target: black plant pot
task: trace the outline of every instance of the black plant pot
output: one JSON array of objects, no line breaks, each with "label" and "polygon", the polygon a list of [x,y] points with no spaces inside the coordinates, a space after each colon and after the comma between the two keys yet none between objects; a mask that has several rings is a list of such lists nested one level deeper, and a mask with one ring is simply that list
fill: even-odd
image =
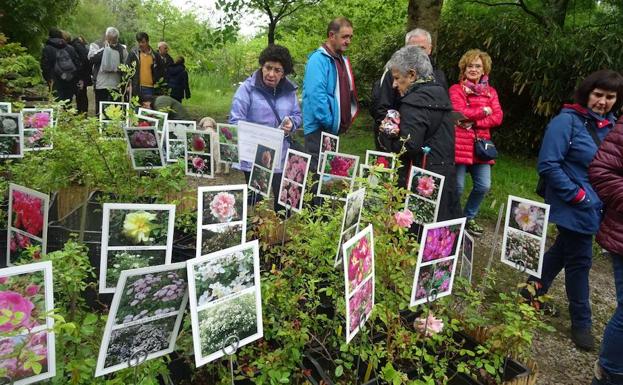
[{"label": "black plant pot", "polygon": [[[175,351],[169,355],[171,360],[167,365],[169,371],[169,375],[174,384],[191,384],[192,376],[192,367],[188,362],[183,355],[177,354],[179,353]],[[158,380],[160,385],[165,385],[166,383],[163,378],[159,376]]]},{"label": "black plant pot", "polygon": [[177,230],[174,234],[174,240],[172,250],[172,261],[173,263],[186,261],[196,257],[196,235],[192,234],[178,233]]}]

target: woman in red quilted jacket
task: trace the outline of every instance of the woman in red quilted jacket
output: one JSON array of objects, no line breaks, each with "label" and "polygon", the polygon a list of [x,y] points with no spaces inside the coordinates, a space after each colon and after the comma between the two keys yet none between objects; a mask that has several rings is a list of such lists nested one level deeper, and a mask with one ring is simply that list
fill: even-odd
[{"label": "woman in red quilted jacket", "polygon": [[618,121],[616,127],[606,136],[589,168],[589,178],[595,190],[604,204],[605,210],[605,215],[596,237],[598,243],[612,254],[613,270],[617,296],[617,307],[604,332],[599,360],[595,367],[595,377],[592,384],[597,385],[623,384],[623,116]]},{"label": "woman in red quilted jacket", "polygon": [[503,114],[496,90],[488,84],[488,76],[491,70],[491,58],[487,53],[474,48],[466,52],[459,61],[460,79],[459,83],[450,87],[449,94],[454,109],[465,116],[455,127],[455,160],[457,172],[457,187],[459,197],[463,193],[466,172],[470,172],[473,183],[473,188],[465,205],[464,214],[467,218],[466,229],[475,236],[481,235],[483,231],[482,227],[477,224],[474,219],[478,213],[480,205],[490,188],[491,182],[491,166],[495,161],[486,161],[478,159],[474,153],[474,143],[476,138],[491,139],[490,130],[498,126],[502,123]]}]

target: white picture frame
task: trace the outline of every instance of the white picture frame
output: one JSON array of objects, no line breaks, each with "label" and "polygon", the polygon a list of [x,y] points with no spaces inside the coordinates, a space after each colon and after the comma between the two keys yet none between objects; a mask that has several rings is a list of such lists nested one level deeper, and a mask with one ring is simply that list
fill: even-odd
[{"label": "white picture frame", "polygon": [[34,146],[29,145],[29,136],[27,136],[27,133],[36,132],[38,128],[26,128],[28,122],[27,115],[29,114],[44,113],[48,114],[50,124],[41,131],[44,132],[48,128],[54,128],[56,123],[54,119],[54,110],[51,108],[23,108],[20,113],[24,127],[24,151],[27,152],[32,151],[49,150],[53,150],[53,142],[50,138],[48,145],[38,146]]},{"label": "white picture frame", "polygon": [[320,144],[319,148],[317,168],[316,172],[320,175],[322,168],[322,164],[323,154],[328,151],[339,153],[339,140],[340,140],[339,136],[331,134],[327,132],[323,131],[321,134]]},{"label": "white picture frame", "polygon": [[158,122],[155,126],[160,136],[160,141],[159,143],[162,148],[166,134],[165,130],[167,129],[168,114],[169,113],[140,107],[139,106],[136,117],[140,120],[142,118],[148,118],[148,121],[156,120]]},{"label": "white picture frame", "polygon": [[[186,130],[184,134],[185,135],[184,150],[185,174],[189,176],[208,178],[214,178],[214,165],[215,167],[214,154],[211,153],[213,136],[209,131],[190,130]],[[199,151],[199,149],[195,149],[194,141],[196,136],[200,137],[203,144],[205,146],[203,151]],[[206,164],[209,168],[209,172],[197,172],[201,166],[205,167]],[[196,163],[196,159],[198,159],[200,163]]]},{"label": "white picture frame", "polygon": [[[99,293],[114,293],[118,283],[114,279],[110,282],[109,275],[115,276],[123,271],[122,266],[131,265],[130,269],[144,266],[167,265],[171,264],[176,206],[171,204],[143,204],[121,203],[104,203],[102,210],[102,229],[99,284]],[[148,245],[152,242],[150,236],[156,225],[166,228],[166,235],[160,241],[158,245]],[[147,231],[148,223],[158,218],[157,213],[166,213],[166,223],[152,223],[153,227]],[[123,216],[123,224],[116,223],[111,229],[111,219],[116,219],[119,215]],[[116,272],[108,267],[111,262],[121,265]],[[130,219],[128,214],[140,214],[143,216],[134,215]],[[116,252],[114,259],[109,255]],[[133,242],[130,238],[134,238]]]},{"label": "white picture frame", "polygon": [[[410,192],[406,198],[405,205],[414,215],[414,223],[422,225],[429,223],[436,223],[445,180],[445,176],[418,167],[412,166],[410,170],[409,178],[407,188]],[[417,177],[418,181],[427,182],[414,186],[413,183]]]},{"label": "white picture frame", "polygon": [[0,102],[0,114],[12,113],[12,103],[8,102]]},{"label": "white picture frame", "polygon": [[221,163],[237,164],[240,162],[239,147],[239,139],[238,126],[234,124],[217,123],[217,134],[219,152],[218,150],[218,158]]},{"label": "white picture frame", "polygon": [[475,246],[474,239],[468,232],[464,232],[463,237],[461,257],[461,266],[459,275],[464,278],[468,280],[468,282],[472,283],[473,263],[474,252]]},{"label": "white picture frame", "polygon": [[[189,289],[189,299],[195,360],[195,366],[199,367],[224,356],[223,344],[233,345],[237,339],[237,349],[263,337],[263,329],[258,240],[249,242],[187,261]],[[211,290],[206,282],[209,278],[223,286],[219,275],[214,269],[226,269],[230,266],[237,269],[240,275],[240,269],[244,269],[244,282],[218,294]],[[209,337],[215,335],[205,328],[212,327],[232,328],[232,315],[228,315],[227,311],[235,311],[236,309],[246,311],[240,318],[250,324],[245,326],[250,329],[231,331],[235,338],[228,342],[228,336],[222,341],[210,341]],[[252,272],[251,268],[249,259],[252,259]],[[214,323],[221,323],[217,327]]]},{"label": "white picture frame", "polygon": [[[345,201],[347,194],[352,191],[357,174],[359,160],[359,156],[329,151],[325,151],[322,156],[322,163],[321,170],[319,174],[319,178],[316,195],[320,197]],[[346,171],[351,176],[343,176],[339,175],[345,170],[331,170],[327,173],[325,173],[326,166],[337,158],[341,158],[344,159],[350,164]],[[343,192],[342,196],[335,196],[322,191],[330,183],[343,183],[341,182],[347,183],[348,187],[341,190]],[[346,187],[345,183],[342,187]],[[347,161],[352,160],[352,163]]]},{"label": "white picture frame", "polygon": [[[302,209],[306,184],[311,162],[311,155],[298,151],[292,149],[288,149],[285,162],[279,189],[278,203],[286,208],[299,213]],[[304,160],[306,164],[304,168],[304,171],[301,178],[300,170],[296,172],[292,169],[295,165],[291,165],[291,160],[295,157]],[[298,199],[296,202],[292,202],[292,195],[289,190],[293,188],[297,190]]]},{"label": "white picture frame", "polygon": [[119,127],[120,131],[130,126],[130,104],[126,102],[100,101],[99,104],[99,113],[98,117],[99,121],[99,129],[100,133],[104,138],[111,139],[122,139],[122,136],[116,137],[111,137],[107,136],[104,130],[104,126],[111,124],[116,121],[107,118],[105,111],[109,106],[119,106],[124,112],[125,118],[122,122],[122,126]]},{"label": "white picture frame", "polygon": [[[154,127],[131,127],[124,129],[124,132],[133,169],[139,171],[157,169],[165,167],[166,163],[163,156],[162,149],[160,145],[158,133],[157,129]],[[142,145],[134,145],[132,138],[134,134],[141,131],[148,132],[155,137],[155,144],[151,147],[146,147]],[[143,163],[144,159],[143,159],[137,155],[148,152],[152,154],[151,158],[148,162]],[[144,118],[148,120],[152,118]],[[154,160],[154,164],[150,162]]]},{"label": "white picture frame", "polygon": [[[16,238],[15,245],[23,250],[27,246],[31,246],[33,242],[38,242],[41,246],[41,255],[46,254],[47,248],[48,217],[49,211],[50,199],[48,195],[26,187],[11,183],[9,185],[9,198],[8,215],[7,236],[6,261],[8,266],[13,266],[15,261],[11,259],[12,250],[11,249],[11,241],[14,233]],[[15,227],[14,209],[17,204],[26,206],[28,209],[32,209],[34,205],[33,198],[41,201],[42,218],[40,236],[29,231],[36,231],[32,228],[28,229],[24,228],[22,229]],[[16,192],[19,194],[24,194],[30,197],[23,202],[15,202]],[[26,227],[38,227],[39,221],[27,221],[31,224]]]},{"label": "white picture frame", "polygon": [[[23,123],[21,114],[17,113],[6,113],[4,114],[0,114],[0,159],[15,159],[24,157],[24,140]],[[5,151],[6,143],[11,140],[17,142],[14,142],[12,151]],[[9,128],[4,128],[8,123],[11,127]],[[16,129],[17,127],[17,132],[12,132]]]},{"label": "white picture frame", "polygon": [[366,166],[374,167],[378,165],[372,162],[379,157],[389,158],[390,162],[389,167],[385,167],[389,170],[394,169],[396,164],[396,154],[392,153],[369,150],[366,150],[365,163]]}]

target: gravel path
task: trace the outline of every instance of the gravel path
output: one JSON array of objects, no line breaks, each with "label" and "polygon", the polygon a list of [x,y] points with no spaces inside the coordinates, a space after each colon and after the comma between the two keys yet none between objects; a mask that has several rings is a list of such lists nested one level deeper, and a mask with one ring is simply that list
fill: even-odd
[{"label": "gravel path", "polygon": [[[570,339],[570,323],[564,284],[564,271],[559,274],[551,288],[549,294],[553,299],[553,303],[559,311],[558,317],[545,317],[545,321],[555,328],[555,332],[537,332],[533,346],[533,356],[539,365],[538,385],[571,385],[590,384],[593,376],[593,365],[598,356],[599,347],[605,326],[613,313],[616,306],[616,297],[610,257],[597,252],[593,259],[593,265],[590,275],[591,297],[593,316],[593,332],[596,338],[596,349],[592,352],[585,352],[577,349]],[[478,273],[476,269],[484,269],[491,252],[491,246],[494,242],[494,223],[488,226],[484,235],[476,240],[474,276]],[[501,228],[493,261],[493,267],[509,278],[508,285],[514,285],[523,280],[521,272],[514,273],[513,269],[499,262],[502,236]],[[553,242],[553,236],[548,240],[548,244]],[[512,277],[517,277],[514,282]]]}]

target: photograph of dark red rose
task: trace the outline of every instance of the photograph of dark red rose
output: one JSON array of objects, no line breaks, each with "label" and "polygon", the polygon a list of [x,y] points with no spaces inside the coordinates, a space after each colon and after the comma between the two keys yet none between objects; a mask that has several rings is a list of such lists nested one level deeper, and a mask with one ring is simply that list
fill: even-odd
[{"label": "photograph of dark red rose", "polygon": [[353,178],[355,173],[355,166],[357,162],[355,158],[336,154],[326,154],[326,158],[324,168],[324,174],[349,178]]},{"label": "photograph of dark red rose", "polygon": [[272,170],[275,158],[275,150],[271,148],[262,145],[258,145],[257,147],[255,159],[255,164],[259,165],[267,169]]},{"label": "photograph of dark red rose", "polygon": [[211,144],[210,139],[210,133],[206,132],[187,132],[187,151],[195,153],[210,153]]},{"label": "photograph of dark red rose", "polygon": [[375,167],[379,167],[387,169],[393,169],[395,164],[395,158],[394,154],[367,150],[366,153],[366,160],[365,164],[371,166]]},{"label": "photograph of dark red rose", "polygon": [[145,130],[133,130],[129,135],[129,142],[132,149],[158,148],[158,143],[155,130],[151,129],[147,129]]}]

